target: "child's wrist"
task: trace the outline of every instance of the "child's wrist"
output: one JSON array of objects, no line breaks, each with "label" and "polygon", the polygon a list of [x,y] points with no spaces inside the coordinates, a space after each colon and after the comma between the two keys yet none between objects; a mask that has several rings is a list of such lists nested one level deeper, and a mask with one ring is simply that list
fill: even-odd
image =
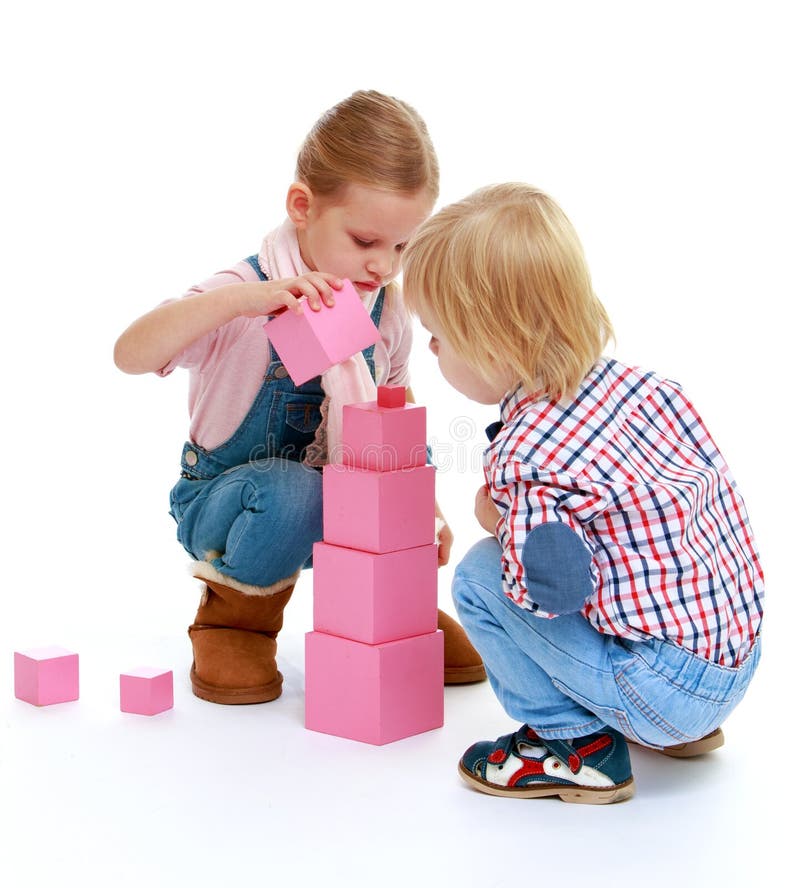
[{"label": "child's wrist", "polygon": [[227,288],[227,307],[229,320],[242,316],[252,316],[258,314],[267,314],[262,309],[266,301],[264,292],[261,286],[255,287],[249,281],[239,284],[234,284]]}]

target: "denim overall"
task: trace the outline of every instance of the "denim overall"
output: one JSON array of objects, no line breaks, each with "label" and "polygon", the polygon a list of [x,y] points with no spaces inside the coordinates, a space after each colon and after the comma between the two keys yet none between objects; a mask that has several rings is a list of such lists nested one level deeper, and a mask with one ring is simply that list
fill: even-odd
[{"label": "denim overall", "polygon": [[[294,575],[301,568],[311,566],[312,544],[322,538],[322,472],[302,463],[306,447],[312,443],[321,420],[320,407],[324,398],[319,376],[299,386],[295,386],[270,342],[270,358],[261,387],[242,423],[226,442],[209,451],[189,441],[182,447],[181,477],[170,493],[170,513],[177,522],[177,538],[194,559],[203,562],[212,551],[217,556],[208,560],[220,573],[247,584],[265,587]],[[386,292],[381,288],[370,316],[379,327]],[[374,344],[362,352],[375,380]],[[259,269],[256,255],[247,258],[262,280],[269,280]]]}]

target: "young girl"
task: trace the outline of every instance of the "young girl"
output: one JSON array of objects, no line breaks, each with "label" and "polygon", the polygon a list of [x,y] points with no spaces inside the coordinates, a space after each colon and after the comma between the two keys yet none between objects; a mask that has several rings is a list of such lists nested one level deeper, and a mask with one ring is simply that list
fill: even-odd
[{"label": "young girl", "polygon": [[[169,374],[178,366],[190,370],[190,430],[182,455],[181,475],[169,498],[179,541],[195,560],[194,573],[206,583],[199,610],[189,632],[193,648],[192,689],[197,696],[218,703],[260,703],[280,696],[283,679],[275,664],[276,636],[282,625],[283,613],[301,569],[311,565],[312,544],[322,538],[321,475],[317,467],[324,460],[325,414],[342,400],[333,373],[295,387],[263,331],[266,317],[283,309],[301,311],[300,298],[319,311],[321,302],[332,305],[343,278],[351,279],[381,333],[381,340],[357,359],[372,393],[375,383],[407,386],[411,331],[398,292],[389,285],[398,272],[401,251],[418,225],[430,214],[438,193],[438,163],[421,117],[405,103],[373,91],[356,93],[321,116],[299,152],[295,182],[288,188],[285,222],[265,237],[260,251],[137,320],[119,337],[114,354],[117,366],[125,372]],[[474,682],[485,676],[480,660],[456,622],[440,611],[439,624],[445,633],[445,682]],[[453,538],[445,525],[439,536],[439,562],[446,563]],[[306,458],[313,443],[314,461]]]},{"label": "young girl", "polygon": [[525,724],[515,733],[471,746],[458,766],[465,782],[484,793],[525,798],[556,795],[567,801],[605,803],[632,796],[633,782],[625,739],[675,755],[699,754],[722,744],[720,725],[743,696],[759,660],[763,578],[744,506],[728,469],[697,413],[676,383],[600,356],[612,327],[593,291],[581,246],[569,221],[550,198],[528,185],[512,184],[487,188],[441,211],[419,229],[403,257],[406,303],[431,333],[430,346],[447,381],[474,401],[500,404],[501,421],[487,429],[491,442],[484,455],[486,485],[477,493],[475,513],[480,525],[493,536],[476,544],[456,568],[452,593],[462,622],[483,658],[494,690],[509,716]]}]

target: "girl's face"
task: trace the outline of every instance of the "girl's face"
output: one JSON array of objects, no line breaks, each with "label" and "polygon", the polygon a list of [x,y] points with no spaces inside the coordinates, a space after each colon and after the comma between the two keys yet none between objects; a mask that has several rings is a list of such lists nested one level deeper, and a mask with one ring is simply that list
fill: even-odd
[{"label": "girl's face", "polygon": [[470,399],[482,404],[498,404],[506,393],[512,386],[511,374],[499,368],[495,374],[488,376],[472,367],[457,353],[432,314],[421,305],[418,312],[421,325],[431,333],[429,349],[437,358],[441,373],[450,385]]},{"label": "girl's face", "polygon": [[297,229],[301,255],[307,266],[312,270],[330,273],[351,280],[362,297],[369,297],[395,277],[399,270],[402,250],[415,230],[432,212],[434,200],[424,191],[408,195],[350,183],[336,198],[316,198],[306,186],[295,183],[289,191],[287,209]]}]

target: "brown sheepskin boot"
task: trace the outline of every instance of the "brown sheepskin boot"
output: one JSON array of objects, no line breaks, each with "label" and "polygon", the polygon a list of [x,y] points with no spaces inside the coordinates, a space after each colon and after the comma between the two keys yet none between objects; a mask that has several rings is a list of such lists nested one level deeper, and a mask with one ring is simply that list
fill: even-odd
[{"label": "brown sheepskin boot", "polygon": [[281,695],[283,678],[276,665],[276,637],[282,626],[284,609],[294,588],[294,578],[286,581],[287,585],[277,591],[248,587],[246,592],[209,577],[207,568],[195,575],[207,585],[194,622],[188,629],[194,655],[190,676],[194,694],[203,699],[220,704],[250,704],[270,701]]},{"label": "brown sheepskin boot", "polygon": [[463,628],[454,619],[439,609],[438,614],[438,628],[442,630],[444,635],[444,685],[473,683],[482,681],[486,679],[486,672],[480,656],[469,640]]}]

